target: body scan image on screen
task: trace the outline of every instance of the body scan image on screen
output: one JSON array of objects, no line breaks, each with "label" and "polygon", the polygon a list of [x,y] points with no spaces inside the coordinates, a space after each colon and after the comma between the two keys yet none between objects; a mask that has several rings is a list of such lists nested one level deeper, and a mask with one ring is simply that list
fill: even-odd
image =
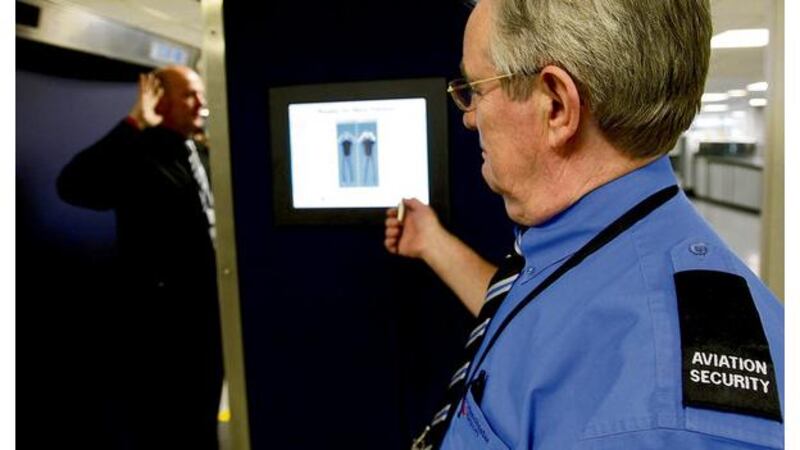
[{"label": "body scan image on screen", "polygon": [[346,122],[337,124],[339,163],[339,183],[340,187],[353,186],[378,186],[377,160],[378,156],[378,145],[375,122]]},{"label": "body scan image on screen", "polygon": [[368,100],[289,104],[289,149],[291,169],[293,208],[380,208],[396,205],[401,198],[415,197],[427,203],[430,195],[429,181],[426,100],[422,98],[401,98],[382,100]]}]

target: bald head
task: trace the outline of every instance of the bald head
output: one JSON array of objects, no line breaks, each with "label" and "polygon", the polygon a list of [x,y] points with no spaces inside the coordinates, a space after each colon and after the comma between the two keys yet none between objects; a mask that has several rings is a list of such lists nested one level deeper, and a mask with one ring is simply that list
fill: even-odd
[{"label": "bald head", "polygon": [[186,66],[170,65],[155,71],[155,76],[159,79],[164,90],[163,94],[156,108],[156,112],[163,117],[162,125],[184,136],[188,137],[200,130],[205,122],[200,111],[205,107],[205,89],[201,78],[196,72]]}]

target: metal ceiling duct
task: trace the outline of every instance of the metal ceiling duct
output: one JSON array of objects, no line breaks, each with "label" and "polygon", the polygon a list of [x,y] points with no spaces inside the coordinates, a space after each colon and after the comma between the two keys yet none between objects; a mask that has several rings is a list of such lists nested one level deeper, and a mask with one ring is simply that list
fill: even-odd
[{"label": "metal ceiling duct", "polygon": [[16,35],[26,39],[146,66],[159,67],[171,64],[179,64],[195,67],[200,56],[200,49],[96,15],[84,9],[47,0],[26,0],[17,2],[17,12]]}]

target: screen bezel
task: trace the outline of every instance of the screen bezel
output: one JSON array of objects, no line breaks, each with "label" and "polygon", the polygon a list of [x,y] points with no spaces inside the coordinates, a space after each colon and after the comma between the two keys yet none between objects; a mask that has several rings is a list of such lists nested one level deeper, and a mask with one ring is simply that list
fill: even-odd
[{"label": "screen bezel", "polygon": [[426,118],[428,153],[428,176],[430,204],[442,218],[449,216],[449,187],[446,96],[446,84],[444,78],[424,78],[418,79],[373,81],[278,87],[269,90],[270,121],[271,128],[274,221],[278,225],[343,225],[384,223],[386,208],[356,208],[352,207],[332,208],[295,208],[293,205],[289,119],[289,104],[412,98],[424,98],[426,102]]}]

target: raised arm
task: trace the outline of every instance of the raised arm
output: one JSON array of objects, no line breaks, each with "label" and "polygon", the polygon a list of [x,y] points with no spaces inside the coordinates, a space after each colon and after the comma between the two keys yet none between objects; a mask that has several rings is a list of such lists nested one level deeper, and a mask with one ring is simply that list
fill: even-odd
[{"label": "raised arm", "polygon": [[131,169],[128,154],[138,151],[134,147],[140,131],[145,128],[158,125],[162,118],[154,111],[163,92],[159,81],[153,73],[140,75],[138,97],[127,118],[116,126],[105,136],[96,143],[77,154],[62,170],[57,180],[57,191],[62,200],[73,205],[98,210],[114,208],[120,192],[126,182],[125,173]]},{"label": "raised arm", "polygon": [[390,208],[387,212],[384,244],[389,252],[412,258],[419,258],[426,262],[434,271],[455,293],[471,313],[477,316],[483,303],[489,281],[497,268],[485,260],[468,246],[446,230],[439,221],[432,208],[415,199],[404,199],[405,215],[402,224],[397,217],[397,208]]},{"label": "raised arm", "polygon": [[127,170],[123,156],[140,131],[130,124],[122,121],[100,140],[76,155],[62,170],[57,179],[56,186],[60,198],[66,202],[76,206],[98,210],[106,210],[115,207],[123,180],[123,172]]},{"label": "raised arm", "polygon": [[161,123],[162,117],[155,111],[158,103],[164,92],[160,79],[153,72],[145,74],[140,74],[139,81],[139,88],[137,100],[130,111],[128,117],[131,120],[136,124],[139,129],[156,126]]}]

